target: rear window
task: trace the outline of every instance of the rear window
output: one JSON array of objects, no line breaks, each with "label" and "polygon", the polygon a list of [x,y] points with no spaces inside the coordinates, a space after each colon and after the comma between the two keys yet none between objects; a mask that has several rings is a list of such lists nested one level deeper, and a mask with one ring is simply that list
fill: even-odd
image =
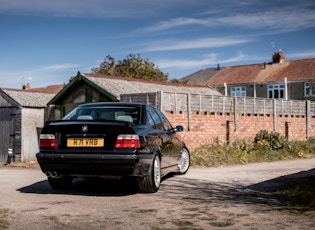
[{"label": "rear window", "polygon": [[91,120],[112,121],[121,121],[132,122],[138,124],[140,123],[140,107],[130,106],[93,106],[87,106],[85,107],[80,107],[76,108],[66,115],[63,119],[64,120]]}]

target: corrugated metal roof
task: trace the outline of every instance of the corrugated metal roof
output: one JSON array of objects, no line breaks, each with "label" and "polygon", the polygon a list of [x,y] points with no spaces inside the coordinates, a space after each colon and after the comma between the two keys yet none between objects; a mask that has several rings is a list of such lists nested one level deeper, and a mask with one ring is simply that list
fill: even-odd
[{"label": "corrugated metal roof", "polygon": [[23,107],[43,108],[45,108],[46,107],[48,102],[55,96],[55,94],[49,93],[32,92],[32,91],[13,89],[2,89],[4,88],[0,89],[5,93],[20,105]]},{"label": "corrugated metal roof", "polygon": [[213,95],[222,95],[218,92],[210,88],[205,86],[201,86],[185,84],[179,84],[175,83],[147,81],[143,80],[127,78],[123,78],[113,77],[96,74],[81,74],[85,77],[92,82],[113,95],[120,101],[120,94],[144,93],[156,92],[161,91],[167,92],[186,93],[194,94]]}]

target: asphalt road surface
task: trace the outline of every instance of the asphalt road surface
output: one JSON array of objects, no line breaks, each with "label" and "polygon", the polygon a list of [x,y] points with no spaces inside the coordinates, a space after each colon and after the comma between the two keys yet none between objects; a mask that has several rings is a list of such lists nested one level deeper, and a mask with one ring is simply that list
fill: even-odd
[{"label": "asphalt road surface", "polygon": [[301,159],[303,160],[286,161],[213,168],[191,168],[186,175],[170,177],[164,180],[159,191],[153,194],[140,194],[132,181],[120,180],[92,180],[76,179],[71,187],[66,190],[55,190],[50,187],[44,174],[38,169],[7,167],[0,167],[0,230],[7,229],[35,230],[56,229],[66,230],[83,229],[212,229],[295,229],[315,229],[314,213],[305,213],[289,210],[274,197],[273,190],[281,184],[293,178],[309,175],[315,175],[315,159]]}]

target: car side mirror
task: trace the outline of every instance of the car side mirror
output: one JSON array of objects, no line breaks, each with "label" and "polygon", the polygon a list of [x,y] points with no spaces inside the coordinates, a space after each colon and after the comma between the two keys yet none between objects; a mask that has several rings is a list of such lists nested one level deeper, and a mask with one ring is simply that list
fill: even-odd
[{"label": "car side mirror", "polygon": [[178,132],[182,132],[184,130],[183,126],[179,125],[177,126],[176,127],[176,131]]}]

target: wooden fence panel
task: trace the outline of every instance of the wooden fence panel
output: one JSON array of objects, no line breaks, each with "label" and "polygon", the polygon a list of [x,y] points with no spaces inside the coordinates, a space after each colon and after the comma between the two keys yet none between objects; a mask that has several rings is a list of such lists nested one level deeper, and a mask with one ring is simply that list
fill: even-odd
[{"label": "wooden fence panel", "polygon": [[[274,115],[275,112],[277,116],[302,116],[306,115],[306,101],[302,100],[290,100],[270,99],[260,98],[238,97],[231,97],[212,95],[190,94],[185,93],[163,92],[158,92],[154,93],[129,94],[121,95],[121,101],[126,102],[133,102],[144,103],[154,105],[165,111],[172,111],[176,113],[185,112],[204,112],[228,114],[233,113],[244,114],[267,115]],[[311,116],[315,116],[315,102],[311,101],[310,104],[310,112]]]}]

